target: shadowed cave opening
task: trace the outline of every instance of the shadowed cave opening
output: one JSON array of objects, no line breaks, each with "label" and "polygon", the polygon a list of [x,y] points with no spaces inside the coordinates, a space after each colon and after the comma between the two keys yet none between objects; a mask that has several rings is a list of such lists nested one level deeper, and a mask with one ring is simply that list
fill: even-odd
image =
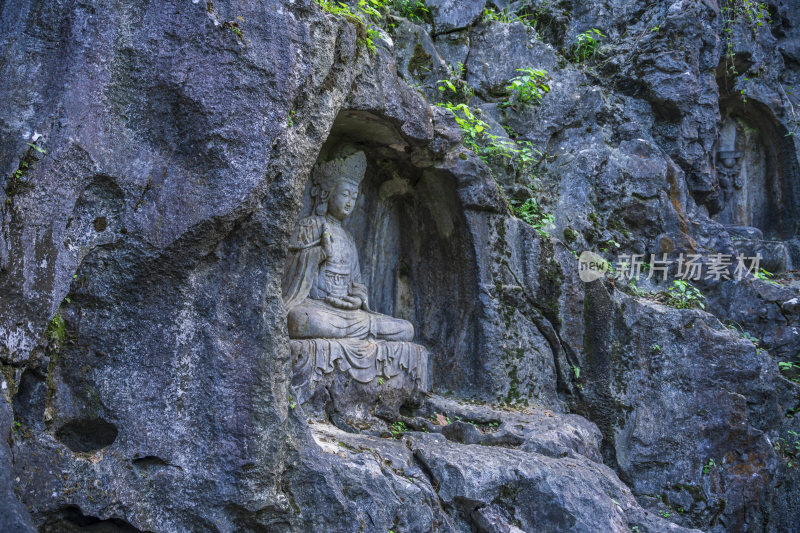
[{"label": "shadowed cave opening", "polygon": [[[455,178],[447,172],[433,168],[425,149],[406,140],[392,122],[367,112],[346,110],[339,113],[317,161],[326,161],[343,145],[351,145],[367,155],[367,168],[354,211],[344,222],[345,229],[351,233],[358,249],[362,278],[368,289],[370,308],[375,311],[410,321],[415,328],[415,341],[430,349],[429,380],[431,389],[464,392],[473,391],[478,384],[477,323],[479,315],[475,257],[466,217],[456,192]],[[311,215],[310,178],[304,194],[300,218]]]}]

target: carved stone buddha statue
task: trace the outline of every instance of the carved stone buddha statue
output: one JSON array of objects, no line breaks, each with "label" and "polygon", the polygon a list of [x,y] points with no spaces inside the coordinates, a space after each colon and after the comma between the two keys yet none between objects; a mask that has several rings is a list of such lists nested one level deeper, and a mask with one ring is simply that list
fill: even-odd
[{"label": "carved stone buddha statue", "polygon": [[719,136],[716,163],[719,191],[714,204],[709,206],[715,219],[723,224],[729,235],[733,238],[737,252],[749,257],[761,256],[761,267],[773,272],[780,272],[786,269],[789,262],[788,249],[783,242],[775,238],[776,221],[779,215],[777,208],[781,197],[776,180],[775,163],[769,163],[767,150],[760,130],[741,118],[729,115],[724,118]]},{"label": "carved stone buddha statue", "polygon": [[410,322],[373,311],[369,308],[367,288],[362,282],[357,249],[353,238],[342,225],[342,221],[354,210],[359,193],[359,186],[366,169],[366,158],[364,152],[355,152],[318,165],[314,171],[311,192],[313,215],[298,220],[291,240],[283,281],[283,298],[287,313],[288,330],[295,362],[295,374],[306,374],[313,381],[337,368],[348,372],[357,382],[368,383],[377,377],[392,378],[399,375],[409,376],[413,387],[425,388],[427,381],[427,350],[413,343],[414,329]]}]

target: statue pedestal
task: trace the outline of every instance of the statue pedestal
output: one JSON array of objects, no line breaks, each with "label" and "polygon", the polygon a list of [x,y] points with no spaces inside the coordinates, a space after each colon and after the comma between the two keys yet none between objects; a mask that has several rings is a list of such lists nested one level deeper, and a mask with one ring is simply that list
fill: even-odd
[{"label": "statue pedestal", "polygon": [[753,227],[737,225],[725,225],[726,229],[731,236],[738,252],[746,257],[755,257],[758,253],[761,257],[760,267],[770,272],[775,273],[783,272],[792,265],[788,248],[785,241],[765,240],[762,231]]},{"label": "statue pedestal", "polygon": [[290,341],[294,373],[292,383],[298,396],[297,401],[302,404],[309,402],[312,411],[317,410],[330,401],[337,405],[368,404],[391,397],[400,400],[428,390],[428,350],[422,346],[409,342],[349,339],[304,339]]}]

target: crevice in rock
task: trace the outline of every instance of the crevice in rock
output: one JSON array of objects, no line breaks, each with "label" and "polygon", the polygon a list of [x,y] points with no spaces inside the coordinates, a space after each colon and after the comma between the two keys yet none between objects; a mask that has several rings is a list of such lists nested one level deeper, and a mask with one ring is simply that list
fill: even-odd
[{"label": "crevice in rock", "polygon": [[564,342],[560,337],[556,328],[538,307],[537,303],[528,293],[517,276],[509,266],[505,265],[506,269],[516,282],[525,301],[512,303],[525,308],[526,314],[533,322],[539,332],[546,340],[553,354],[557,380],[556,389],[561,395],[574,393],[568,378],[569,370],[564,367],[564,363],[575,366],[578,362],[578,358],[568,343]]},{"label": "crevice in rock", "polygon": [[39,529],[40,533],[64,533],[83,532],[106,533],[151,533],[151,532],[138,529],[122,518],[113,517],[108,519],[104,519],[84,514],[79,506],[67,506],[50,514]]},{"label": "crevice in rock", "polygon": [[513,511],[508,510],[499,497],[493,501],[492,505],[484,505],[474,508],[469,515],[470,519],[477,529],[478,533],[492,533],[498,531],[502,531],[510,533],[515,533],[521,531],[519,522],[513,518]]},{"label": "crevice in rock", "polygon": [[420,452],[412,449],[412,457],[415,463],[426,477],[433,490],[436,494],[440,509],[448,516],[447,510],[449,507],[439,495],[441,484],[436,478],[428,464],[424,460]]},{"label": "crevice in rock", "polygon": [[156,469],[164,467],[172,467],[177,468],[182,470],[179,466],[173,465],[162,459],[156,456],[151,455],[132,460],[132,464],[136,467],[142,469]]},{"label": "crevice in rock", "polygon": [[448,440],[462,444],[476,444],[486,446],[496,446],[508,448],[516,448],[523,444],[525,440],[523,437],[507,431],[501,431],[496,433],[485,433],[478,429],[474,424],[457,420],[441,428],[441,434]]},{"label": "crevice in rock", "polygon": [[47,393],[47,386],[45,382],[45,378],[34,369],[28,368],[23,374],[16,394],[13,399],[13,403],[15,416],[22,425],[30,427],[43,427],[44,422],[43,418]]},{"label": "crevice in rock", "polygon": [[291,489],[291,483],[288,477],[286,468],[281,473],[279,477],[280,488],[281,492],[286,498],[292,510],[299,516],[302,512]]}]

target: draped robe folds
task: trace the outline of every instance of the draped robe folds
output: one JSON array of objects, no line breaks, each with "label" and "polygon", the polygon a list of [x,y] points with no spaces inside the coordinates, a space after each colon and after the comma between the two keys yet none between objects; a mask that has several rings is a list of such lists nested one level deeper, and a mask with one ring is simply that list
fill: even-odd
[{"label": "draped robe folds", "polygon": [[325,254],[321,245],[322,230],[324,221],[324,217],[310,217],[301,220],[297,223],[294,234],[290,242],[289,252],[282,282],[284,303],[287,310],[291,310],[307,298],[318,275],[320,263],[324,260]]},{"label": "draped robe folds", "polygon": [[[298,221],[290,245],[283,281],[283,299],[289,314],[289,330],[296,375],[300,374],[313,381],[335,369],[349,373],[353,379],[361,383],[368,383],[377,377],[391,378],[407,376],[414,387],[427,388],[427,349],[407,341],[413,340],[413,328],[408,321],[369,311],[366,300],[360,309],[341,309],[326,302],[325,298],[351,296],[356,286],[363,288],[355,243],[339,222],[320,216],[311,216]],[[331,243],[328,255],[322,245],[323,233],[326,229],[330,233]]]}]

